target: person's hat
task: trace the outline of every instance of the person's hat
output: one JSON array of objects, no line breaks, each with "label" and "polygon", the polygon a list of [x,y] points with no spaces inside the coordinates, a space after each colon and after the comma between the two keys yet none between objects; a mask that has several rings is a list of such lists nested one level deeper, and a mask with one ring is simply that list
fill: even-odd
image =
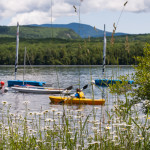
[{"label": "person's hat", "polygon": [[76,90],[77,92],[81,92],[81,91],[78,87]]}]

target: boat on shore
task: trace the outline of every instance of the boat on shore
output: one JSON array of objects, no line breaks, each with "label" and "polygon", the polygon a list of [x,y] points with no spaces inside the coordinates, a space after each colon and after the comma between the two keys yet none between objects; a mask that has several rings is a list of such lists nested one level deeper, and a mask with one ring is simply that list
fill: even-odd
[{"label": "boat on shore", "polygon": [[51,103],[56,104],[77,104],[77,105],[81,104],[82,106],[82,104],[89,105],[101,105],[105,104],[105,99],[96,99],[82,98],[68,97],[54,96],[49,96],[49,98],[51,102]]}]

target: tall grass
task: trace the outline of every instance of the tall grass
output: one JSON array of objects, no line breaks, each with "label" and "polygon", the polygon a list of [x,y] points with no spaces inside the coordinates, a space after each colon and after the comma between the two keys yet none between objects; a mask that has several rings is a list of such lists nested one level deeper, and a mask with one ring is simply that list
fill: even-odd
[{"label": "tall grass", "polygon": [[103,114],[101,110],[103,106],[95,107],[87,114],[81,109],[77,110],[73,110],[69,107],[61,106],[64,107],[63,112],[55,109],[45,110],[40,110],[39,112],[35,112],[29,111],[29,102],[24,101],[25,108],[23,113],[11,113],[11,107],[8,103],[3,101],[1,110],[0,129],[0,149],[44,149],[71,149],[69,150],[75,149],[79,150],[83,149],[87,150],[92,149],[96,150],[101,149],[113,150],[128,149],[133,149],[137,150],[142,149],[148,150],[150,147],[149,136],[150,138],[150,118],[147,113],[147,115],[141,115],[139,111],[140,106],[136,104],[131,107],[131,109],[128,109],[128,99],[122,100],[118,97],[115,102],[114,107],[109,111]]}]

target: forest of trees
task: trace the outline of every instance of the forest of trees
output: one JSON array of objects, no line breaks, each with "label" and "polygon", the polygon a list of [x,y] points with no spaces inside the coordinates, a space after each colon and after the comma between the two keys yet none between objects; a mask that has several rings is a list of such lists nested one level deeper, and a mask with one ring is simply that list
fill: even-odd
[{"label": "forest of trees", "polygon": [[[26,46],[27,52],[27,61],[29,58],[31,65],[102,65],[103,49],[103,38],[75,39],[77,40],[53,39],[48,38],[46,39],[25,39],[21,38],[19,45],[19,60],[18,64],[23,66],[24,58],[24,50]],[[114,37],[113,43],[111,37],[107,37],[107,44],[106,61],[106,65],[129,65],[136,64],[134,57],[143,55],[143,48],[146,42],[150,41],[150,35],[139,35],[135,36],[126,36]],[[16,49],[16,38],[4,37],[0,37],[0,65],[14,65],[15,61]],[[25,62],[28,66],[29,61]]]}]

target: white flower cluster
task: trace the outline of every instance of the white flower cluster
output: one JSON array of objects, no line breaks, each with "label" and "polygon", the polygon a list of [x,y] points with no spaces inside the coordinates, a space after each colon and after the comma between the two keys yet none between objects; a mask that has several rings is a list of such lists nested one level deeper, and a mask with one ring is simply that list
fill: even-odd
[{"label": "white flower cluster", "polygon": [[150,108],[150,100],[145,100],[143,103],[146,108]]}]

